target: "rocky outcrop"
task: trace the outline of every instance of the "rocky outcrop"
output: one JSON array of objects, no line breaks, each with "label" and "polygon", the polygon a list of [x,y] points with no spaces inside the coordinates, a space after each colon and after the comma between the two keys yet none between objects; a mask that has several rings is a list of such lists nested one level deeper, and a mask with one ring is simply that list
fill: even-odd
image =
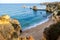
[{"label": "rocky outcrop", "polygon": [[35,11],[37,10],[37,7],[35,6],[34,5],[32,9]]},{"label": "rocky outcrop", "polygon": [[56,23],[51,25],[47,28],[44,29],[43,35],[43,39],[46,40],[57,40],[59,38],[60,34],[60,22],[58,22]]},{"label": "rocky outcrop", "polygon": [[49,12],[54,12],[56,10],[60,10],[60,2],[54,2],[46,4],[46,11]]},{"label": "rocky outcrop", "polygon": [[49,12],[55,12],[53,11],[57,10],[57,5],[55,4],[48,4],[46,7],[46,11]]},{"label": "rocky outcrop", "polygon": [[19,34],[23,32],[22,31],[20,23],[15,19],[11,20],[10,22],[14,28],[15,32],[19,35],[21,35]]},{"label": "rocky outcrop", "polygon": [[0,40],[18,40],[21,32],[22,32],[21,26],[20,25],[18,21],[19,20],[13,19],[11,19],[10,16],[6,15],[4,15],[0,17]]},{"label": "rocky outcrop", "polygon": [[54,22],[60,22],[60,10],[57,10],[53,12],[53,14],[52,18]]},{"label": "rocky outcrop", "polygon": [[18,20],[14,19],[11,19],[10,16],[6,15],[4,15],[0,17],[0,40],[34,40],[34,39],[31,35],[27,37],[26,35],[25,37],[21,35],[22,31],[20,23],[19,24]]},{"label": "rocky outcrop", "polygon": [[47,28],[44,29],[43,36],[43,40],[60,40],[60,10],[57,10],[53,12],[53,14],[52,19],[53,19],[55,23],[51,25]]}]

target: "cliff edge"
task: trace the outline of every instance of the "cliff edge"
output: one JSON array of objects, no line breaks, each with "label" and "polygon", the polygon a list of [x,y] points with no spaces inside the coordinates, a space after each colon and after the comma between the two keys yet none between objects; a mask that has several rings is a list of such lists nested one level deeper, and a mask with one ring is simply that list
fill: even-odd
[{"label": "cliff edge", "polygon": [[19,20],[13,19],[11,19],[9,15],[4,15],[0,16],[0,40],[19,40],[19,36],[22,31],[21,27],[18,21]]}]

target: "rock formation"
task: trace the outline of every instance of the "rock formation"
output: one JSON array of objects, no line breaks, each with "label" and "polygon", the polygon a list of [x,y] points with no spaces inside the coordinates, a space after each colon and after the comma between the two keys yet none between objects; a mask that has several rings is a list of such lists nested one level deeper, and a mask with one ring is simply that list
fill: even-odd
[{"label": "rock formation", "polygon": [[44,29],[43,35],[45,39],[46,40],[57,40],[59,38],[60,34],[60,22],[58,22],[56,23],[51,25],[47,28]]},{"label": "rock formation", "polygon": [[17,22],[19,21],[15,19],[11,19],[10,16],[6,15],[2,15],[0,18],[0,40],[34,40],[32,36],[26,37],[27,36],[23,37],[21,36],[22,30],[19,22]]},{"label": "rock formation", "polygon": [[60,10],[60,2],[54,2],[46,4],[46,11],[48,12],[52,12],[52,13],[56,10]]},{"label": "rock formation", "polygon": [[60,20],[60,10],[57,10],[53,12],[53,14],[52,18],[55,22],[59,22]]},{"label": "rock formation", "polygon": [[18,40],[19,36],[21,32],[19,31],[22,31],[21,28],[20,24],[19,24],[18,20],[14,19],[11,19],[10,16],[6,15],[4,15],[0,17],[0,40]]},{"label": "rock formation", "polygon": [[35,11],[37,10],[37,7],[35,6],[34,5],[32,9]]},{"label": "rock formation", "polygon": [[60,40],[60,10],[57,10],[53,12],[53,17],[52,15],[53,18],[51,19],[53,19],[55,23],[51,25],[47,28],[44,29],[43,36],[43,40],[58,40],[56,39]]}]

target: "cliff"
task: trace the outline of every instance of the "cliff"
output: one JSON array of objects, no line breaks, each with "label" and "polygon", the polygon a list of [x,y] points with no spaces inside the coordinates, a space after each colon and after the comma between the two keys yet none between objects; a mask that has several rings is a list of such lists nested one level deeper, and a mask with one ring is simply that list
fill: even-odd
[{"label": "cliff", "polygon": [[54,2],[46,4],[46,8],[47,12],[54,12],[56,10],[60,10],[60,2]]},{"label": "cliff", "polygon": [[27,38],[27,36],[23,36],[21,35],[22,31],[20,23],[19,24],[18,20],[15,19],[11,19],[10,16],[6,15],[2,15],[1,17],[0,15],[0,40],[34,40],[34,38],[30,35],[29,37],[29,34]]},{"label": "cliff", "polygon": [[44,29],[43,36],[44,34],[44,40],[60,40],[60,22],[56,22],[58,23],[53,24],[48,27]]},{"label": "cliff", "polygon": [[19,38],[21,32],[22,32],[21,26],[20,25],[18,21],[19,20],[13,19],[11,19],[10,16],[6,15],[2,15],[0,18],[0,40],[15,40],[13,39],[18,40],[19,40],[20,36]]}]

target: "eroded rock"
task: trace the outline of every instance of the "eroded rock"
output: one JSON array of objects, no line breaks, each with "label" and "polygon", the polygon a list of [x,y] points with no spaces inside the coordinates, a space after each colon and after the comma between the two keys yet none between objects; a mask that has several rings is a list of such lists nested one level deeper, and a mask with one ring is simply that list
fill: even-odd
[{"label": "eroded rock", "polygon": [[57,40],[59,38],[60,34],[60,22],[57,22],[57,23],[50,25],[47,29],[46,27],[43,33],[43,37],[47,40]]},{"label": "eroded rock", "polygon": [[11,19],[10,16],[6,15],[4,15],[0,17],[0,40],[19,40],[20,30],[22,30],[20,25],[18,21],[19,20],[13,19]]}]

